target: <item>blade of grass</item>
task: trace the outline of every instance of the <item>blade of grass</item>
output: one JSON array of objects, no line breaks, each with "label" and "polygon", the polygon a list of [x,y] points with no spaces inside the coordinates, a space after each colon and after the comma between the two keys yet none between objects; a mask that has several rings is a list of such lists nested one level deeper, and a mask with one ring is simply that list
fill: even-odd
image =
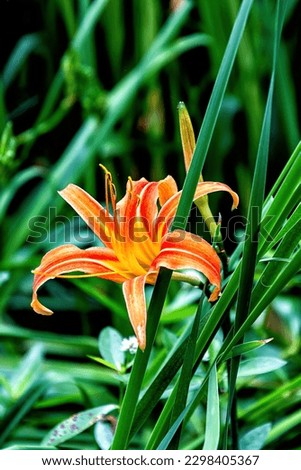
[{"label": "blade of grass", "polygon": [[[187,217],[191,208],[193,198],[209,146],[218,115],[240,41],[243,33],[248,15],[252,4],[252,0],[244,0],[234,25],[208,106],[201,130],[200,131],[191,165],[185,181],[175,220],[172,225],[171,230],[178,228],[185,228]],[[125,449],[127,445],[132,423],[133,423],[135,409],[147,363],[150,352],[149,347],[153,342],[155,336],[147,336],[148,340],[148,345],[143,355],[138,351],[123,402],[112,446],[112,449]],[[164,303],[164,299],[156,299],[157,295],[166,296],[169,283],[172,273],[164,271],[159,274],[152,297],[148,313],[148,318],[151,318],[153,324],[152,329],[152,333],[156,332],[162,308]],[[186,7],[188,12],[191,6],[190,2],[184,3],[184,7]],[[149,54],[151,57],[154,52],[154,47]],[[160,284],[165,284],[164,289]],[[160,306],[159,310],[156,308]]]},{"label": "blade of grass", "polygon": [[9,205],[14,196],[18,189],[32,179],[39,176],[43,175],[44,172],[42,168],[36,167],[30,167],[21,171],[14,176],[8,185],[3,191],[0,196],[0,220],[1,222]]},{"label": "blade of grass", "polygon": [[285,45],[281,45],[279,57],[279,66],[276,81],[278,85],[279,95],[278,93],[279,106],[282,116],[282,121],[289,149],[292,150],[297,145],[300,135],[298,120],[297,100],[290,68],[291,66]]},{"label": "blade of grass", "polygon": [[203,446],[203,450],[217,450],[219,441],[220,433],[220,415],[219,402],[218,385],[218,381],[216,363],[214,363],[209,374],[208,387],[207,401],[206,418],[205,441]]},{"label": "blade of grass", "polygon": [[75,36],[73,40],[72,45],[75,49],[79,50],[85,42],[86,38],[90,35],[106,5],[107,5],[109,0],[94,0],[90,5],[85,15]]},{"label": "blade of grass", "polygon": [[[238,265],[237,269],[232,276],[222,296],[219,301],[214,308],[207,325],[205,327],[202,331],[198,341],[199,341],[200,347],[205,344],[209,334],[218,324],[224,312],[227,308],[231,302],[235,294],[237,287],[241,265]],[[197,394],[192,408],[196,406],[200,398]],[[288,275],[289,276],[294,269],[296,269],[298,261],[293,266]],[[274,295],[276,295],[277,290],[274,289]],[[204,393],[201,389],[200,394]],[[257,309],[257,315],[259,314]],[[253,319],[254,322],[254,316]]]},{"label": "blade of grass", "polygon": [[159,450],[164,450],[168,449],[169,446],[176,433],[177,433],[180,426],[187,413],[187,409],[186,407],[178,417],[174,423],[170,428],[156,449]]},{"label": "blade of grass", "polygon": [[35,404],[39,397],[44,393],[47,388],[48,384],[47,382],[38,382],[36,381],[25,391],[8,411],[4,415],[1,420],[0,429],[0,445],[2,446],[12,431],[17,427],[20,422],[24,417],[31,409]]},{"label": "blade of grass", "polygon": [[[269,434],[265,442],[266,445],[270,445],[272,442],[277,441],[283,442],[285,437],[291,430],[293,428],[300,425],[301,421],[301,410],[298,410],[293,413],[279,421],[278,423],[274,425]],[[298,429],[296,434],[299,435]]]},{"label": "blade of grass", "polygon": [[[250,421],[255,422],[259,422],[265,419],[269,415],[273,416],[275,409],[279,410],[284,406],[283,399],[285,397],[289,397],[292,399],[299,397],[299,392],[301,388],[301,376],[299,376],[292,379],[293,380],[286,381],[280,386],[263,397],[257,400],[242,410],[240,410],[239,417],[240,419],[244,419],[248,416]],[[291,400],[285,400],[285,405],[291,406]]]},{"label": "blade of grass", "polygon": [[[203,303],[203,296],[199,303],[197,311],[192,325],[191,332],[188,338],[184,355],[183,365],[179,379],[176,386],[176,393],[175,400],[170,419],[170,427],[175,422],[185,408],[187,400],[190,382],[192,377],[195,352],[195,347],[197,338]],[[181,435],[181,425],[169,445],[168,449],[178,449]]]},{"label": "blade of grass", "polygon": [[21,70],[24,63],[28,58],[28,56],[38,49],[41,45],[41,36],[37,33],[33,33],[22,36],[17,43],[8,60],[3,70],[2,76],[4,89],[7,89],[19,71]]},{"label": "blade of grass", "polygon": [[283,226],[287,217],[301,201],[301,194],[300,190],[301,180],[301,146],[299,146],[299,152],[295,155],[297,157],[289,171],[282,185],[276,195],[263,220],[262,225],[264,229],[263,235],[260,240],[259,256],[262,257],[269,247],[271,245],[278,232]]},{"label": "blade of grass", "polygon": [[[183,333],[179,340],[166,359],[161,368],[157,373],[138,403],[133,424],[133,433],[132,431],[131,436],[139,430],[156,405],[165,390],[183,363],[184,354],[187,347],[188,337],[191,330],[191,325],[189,325],[187,329]],[[199,330],[202,328],[207,318],[210,314],[210,312],[208,312],[201,321],[199,325]]]},{"label": "blade of grass", "polygon": [[[249,316],[240,329],[232,338],[229,334],[226,338],[220,351],[219,361],[225,360],[225,356],[231,352],[231,348],[235,347],[237,339],[242,337],[243,335],[251,325],[264,310],[279,292],[285,287],[286,283],[290,280],[290,276],[294,276],[298,271],[298,261],[300,254],[300,250],[296,252],[294,256],[290,258],[293,254],[300,241],[300,220],[294,226],[290,228],[275,251],[274,256],[269,262],[261,274],[252,292],[250,311]],[[286,262],[281,261],[285,256]]]},{"label": "blade of grass", "polygon": [[[273,63],[271,79],[258,150],[254,173],[247,218],[248,221],[246,233],[246,239],[243,250],[241,272],[240,276],[235,320],[234,325],[234,333],[237,332],[248,316],[252,289],[252,281],[255,271],[260,230],[260,225],[264,196],[268,157],[272,110],[272,101],[274,89],[274,80],[278,52],[285,11],[278,1],[277,5],[276,22]],[[229,396],[226,420],[223,441],[223,448],[227,450],[228,423],[232,415],[232,444],[233,448],[237,449],[239,444],[237,435],[235,431],[236,419],[233,403],[235,399],[236,382],[240,360],[240,356],[235,356],[230,362]],[[239,340],[242,342],[243,338]]]},{"label": "blade of grass", "polygon": [[228,42],[218,74],[216,78],[212,92],[199,134],[197,140],[191,164],[184,183],[182,196],[179,202],[178,209],[172,229],[185,229],[187,221],[187,215],[190,211],[195,190],[200,177],[210,144],[225,92],[233,65],[253,1],[254,0],[244,0],[242,4],[236,19]]},{"label": "blade of grass", "polygon": [[171,272],[166,269],[161,269],[159,273],[157,281],[155,285],[148,312],[149,317],[153,320],[147,322],[147,345],[144,353],[139,349],[137,352],[126,390],[122,403],[117,426],[111,449],[116,450],[126,449],[134,417],[136,407],[143,379],[157,329],[160,317],[171,276]]},{"label": "blade of grass", "polygon": [[240,328],[235,334],[223,352],[223,355],[229,353],[234,345],[236,345],[250,327],[258,317],[271,302],[282,290],[293,277],[297,274],[300,269],[301,261],[301,249],[299,249],[292,258],[289,263],[285,263],[284,267],[281,271],[279,275],[269,287],[261,298],[251,311],[249,315],[243,324]]}]

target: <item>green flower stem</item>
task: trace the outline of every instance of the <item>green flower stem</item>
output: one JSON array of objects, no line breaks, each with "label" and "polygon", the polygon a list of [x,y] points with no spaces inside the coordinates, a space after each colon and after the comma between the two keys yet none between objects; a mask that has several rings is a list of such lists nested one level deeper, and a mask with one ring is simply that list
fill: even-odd
[{"label": "green flower stem", "polygon": [[[191,164],[185,180],[182,194],[171,230],[178,228],[185,229],[187,217],[191,209],[193,198],[211,140],[230,74],[245,25],[253,0],[244,0],[232,31],[226,51],[215,84],[199,135]],[[149,320],[147,328],[147,347],[143,354],[138,350],[121,409],[113,442],[112,449],[126,449],[134,417],[135,409],[155,334],[157,329],[166,294],[172,273],[160,270],[151,301],[148,313]],[[184,3],[183,10],[191,6],[190,2]]]},{"label": "green flower stem", "polygon": [[135,359],[121,408],[117,426],[113,442],[111,448],[113,450],[122,450],[127,448],[128,441],[133,421],[142,383],[154,340],[157,330],[160,318],[172,273],[165,268],[161,268],[158,277],[150,303],[148,314],[152,321],[147,322],[147,345],[145,351],[138,350]]},{"label": "green flower stem", "polygon": [[57,110],[53,112],[50,117],[46,120],[41,122],[34,127],[27,130],[18,135],[16,138],[17,145],[23,145],[33,141],[38,137],[43,134],[47,133],[57,126],[64,118],[73,105],[73,101],[69,98],[65,98],[61,103]]},{"label": "green flower stem", "polygon": [[208,196],[206,195],[207,196],[203,196],[196,200],[194,202],[201,214],[207,226],[210,233],[212,239],[214,239],[218,243],[223,243],[222,238],[222,236],[220,230],[218,230],[218,225],[215,220],[209,205],[208,202]]},{"label": "green flower stem", "polygon": [[[269,144],[272,113],[272,101],[274,89],[275,76],[278,48],[280,43],[281,33],[284,17],[286,2],[283,2],[281,8],[279,0],[277,4],[275,38],[275,42],[272,71],[268,96],[263,121],[255,167],[253,181],[250,198],[247,219],[249,223],[247,227],[242,259],[242,264],[240,276],[234,330],[234,335],[242,328],[250,312],[250,304],[252,293],[252,280],[254,276],[258,254],[259,237],[261,216],[264,200],[265,185],[269,151]],[[236,356],[230,360],[229,395],[227,413],[223,439],[223,448],[227,450],[228,426],[231,419],[232,427],[232,444],[233,448],[238,448],[238,436],[236,430],[236,422],[237,424],[235,403],[236,391],[236,383],[240,361],[240,356]],[[238,342],[243,342],[243,336],[241,336]]]}]

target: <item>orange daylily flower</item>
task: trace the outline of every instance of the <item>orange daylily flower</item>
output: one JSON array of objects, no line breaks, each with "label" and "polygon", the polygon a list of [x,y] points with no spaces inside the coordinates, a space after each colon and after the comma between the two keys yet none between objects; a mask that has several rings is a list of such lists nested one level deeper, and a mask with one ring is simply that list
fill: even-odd
[{"label": "orange daylily flower", "polygon": [[[37,291],[47,280],[60,277],[68,277],[64,273],[81,272],[85,276],[93,276],[123,284],[123,292],[130,320],[137,338],[140,349],[144,350],[146,345],[146,326],[147,316],[144,289],[145,283],[154,284],[160,267],[165,267],[174,270],[194,269],[204,274],[214,288],[209,300],[213,301],[217,299],[221,288],[220,260],[212,246],[202,238],[183,230],[168,231],[176,211],[181,194],[173,178],[169,176],[157,182],[150,182],[143,178],[137,181],[128,180],[125,196],[116,203],[116,194],[111,175],[103,166],[105,171],[106,191],[106,207],[101,206],[91,195],[72,183],[59,193],[73,208],[101,240],[105,246],[82,249],[70,244],[54,248],[43,257],[40,265],[34,272],[33,296],[31,306],[38,314],[51,315],[52,311],[40,303],[37,296]],[[228,191],[233,199],[233,208],[238,206],[238,196],[225,184],[214,182],[199,182],[194,198],[218,191]],[[111,213],[108,207],[111,203]]]}]

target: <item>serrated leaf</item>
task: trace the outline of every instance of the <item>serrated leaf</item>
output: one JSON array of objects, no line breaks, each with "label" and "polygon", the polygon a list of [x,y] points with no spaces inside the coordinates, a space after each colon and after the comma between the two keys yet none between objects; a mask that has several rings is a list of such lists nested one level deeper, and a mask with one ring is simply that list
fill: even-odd
[{"label": "serrated leaf", "polygon": [[117,409],[118,405],[112,404],[110,405],[106,405],[94,408],[72,415],[71,417],[55,426],[46,436],[43,440],[41,444],[46,445],[56,446],[74,437],[93,425],[101,419],[106,415],[112,411]]}]

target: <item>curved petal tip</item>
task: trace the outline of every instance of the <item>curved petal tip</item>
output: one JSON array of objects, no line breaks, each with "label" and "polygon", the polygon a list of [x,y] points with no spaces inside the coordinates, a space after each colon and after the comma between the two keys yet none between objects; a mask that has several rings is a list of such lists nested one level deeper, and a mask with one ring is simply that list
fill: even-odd
[{"label": "curved petal tip", "polygon": [[32,302],[31,301],[31,306],[36,313],[43,315],[49,316],[53,314],[53,311],[44,306],[39,302],[37,298],[34,298]]}]

